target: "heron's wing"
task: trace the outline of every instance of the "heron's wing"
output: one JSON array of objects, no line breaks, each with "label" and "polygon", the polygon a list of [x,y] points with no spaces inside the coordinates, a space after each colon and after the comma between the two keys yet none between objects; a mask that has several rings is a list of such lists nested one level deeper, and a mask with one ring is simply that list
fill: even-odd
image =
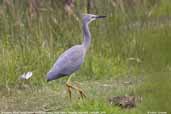
[{"label": "heron's wing", "polygon": [[84,53],[84,48],[82,46],[78,45],[77,46],[73,46],[73,47],[66,51],[58,58],[56,62],[53,66],[51,70],[49,72],[53,73],[54,76],[58,76],[59,74],[68,75],[69,75],[80,68],[80,66],[83,62],[84,56],[85,51]]}]

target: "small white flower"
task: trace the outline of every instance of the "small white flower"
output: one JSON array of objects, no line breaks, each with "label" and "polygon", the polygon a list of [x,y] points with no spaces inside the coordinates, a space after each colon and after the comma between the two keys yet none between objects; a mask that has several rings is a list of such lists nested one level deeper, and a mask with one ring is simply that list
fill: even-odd
[{"label": "small white flower", "polygon": [[129,61],[136,61],[137,63],[141,63],[142,62],[141,59],[132,57],[128,58]]},{"label": "small white flower", "polygon": [[32,72],[29,72],[25,73],[22,75],[20,77],[21,80],[27,80],[32,76]]}]

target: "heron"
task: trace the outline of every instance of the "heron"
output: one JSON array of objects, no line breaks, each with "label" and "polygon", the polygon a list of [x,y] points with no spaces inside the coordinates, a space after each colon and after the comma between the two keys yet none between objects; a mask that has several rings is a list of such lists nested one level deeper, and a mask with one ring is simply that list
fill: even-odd
[{"label": "heron", "polygon": [[107,16],[100,16],[92,14],[85,14],[82,18],[83,37],[83,40],[81,44],[73,46],[69,49],[64,52],[64,53],[60,55],[53,66],[47,74],[47,81],[50,81],[58,79],[65,76],[69,76],[69,77],[66,83],[67,90],[69,94],[70,100],[71,98],[71,90],[73,89],[79,92],[79,93],[81,97],[82,98],[86,97],[86,95],[81,88],[72,85],[71,81],[71,74],[79,70],[81,65],[83,64],[86,53],[91,43],[91,34],[89,30],[89,23],[97,19],[105,18]]}]

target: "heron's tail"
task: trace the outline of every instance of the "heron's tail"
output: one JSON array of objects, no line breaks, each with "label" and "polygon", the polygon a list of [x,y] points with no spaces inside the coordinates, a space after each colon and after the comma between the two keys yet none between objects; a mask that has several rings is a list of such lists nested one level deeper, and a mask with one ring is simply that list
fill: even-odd
[{"label": "heron's tail", "polygon": [[55,80],[61,77],[66,76],[66,74],[64,74],[53,72],[51,72],[51,71],[47,73],[47,82],[54,80]]}]

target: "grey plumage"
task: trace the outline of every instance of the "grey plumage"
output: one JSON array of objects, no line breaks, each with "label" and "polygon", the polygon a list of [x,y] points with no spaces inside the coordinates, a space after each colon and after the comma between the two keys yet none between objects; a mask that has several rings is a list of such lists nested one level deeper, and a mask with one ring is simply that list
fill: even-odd
[{"label": "grey plumage", "polygon": [[91,35],[89,30],[89,26],[88,26],[90,22],[98,18],[103,18],[106,16],[98,16],[90,14],[88,14],[83,17],[83,33],[84,39],[81,45],[76,45],[67,50],[61,55],[59,57],[51,69],[47,74],[47,81],[54,80],[64,76],[68,76],[72,74],[72,73],[80,69],[81,64],[83,64],[86,53],[90,45],[91,41]]}]

